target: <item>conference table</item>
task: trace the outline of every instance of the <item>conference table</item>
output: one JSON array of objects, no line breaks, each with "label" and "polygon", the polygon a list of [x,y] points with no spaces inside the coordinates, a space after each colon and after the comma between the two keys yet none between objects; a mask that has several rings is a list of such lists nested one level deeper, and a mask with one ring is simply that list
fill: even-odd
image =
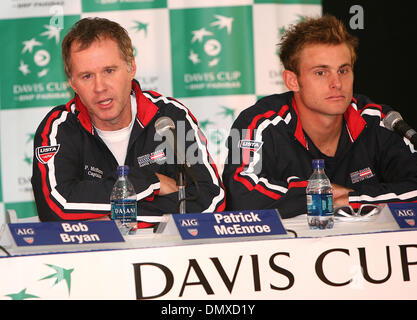
[{"label": "conference table", "polygon": [[[160,224],[165,226],[161,232],[156,232],[152,229],[143,229],[132,235],[126,235],[123,242],[114,243],[78,244],[63,246],[43,246],[19,248],[10,241],[7,254],[0,252],[0,299],[95,299],[152,300],[157,299],[180,300],[251,300],[324,299],[417,299],[417,231],[416,227],[401,229],[386,208],[378,214],[364,219],[336,219],[333,229],[319,230],[309,230],[306,214],[281,221],[287,233],[275,235],[184,240],[172,224],[172,215],[162,216]],[[3,226],[3,237],[7,233]]]}]

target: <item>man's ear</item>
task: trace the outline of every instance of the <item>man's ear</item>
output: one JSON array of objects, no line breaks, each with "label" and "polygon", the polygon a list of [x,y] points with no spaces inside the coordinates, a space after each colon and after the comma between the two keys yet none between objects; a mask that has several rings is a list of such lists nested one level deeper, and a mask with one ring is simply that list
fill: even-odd
[{"label": "man's ear", "polygon": [[289,70],[284,70],[282,76],[285,84],[290,91],[298,92],[300,89],[299,82],[298,84],[298,79],[297,75],[293,72]]},{"label": "man's ear", "polygon": [[130,65],[130,69],[129,71],[131,75],[132,79],[132,81],[135,76],[137,67],[135,61],[135,59],[133,58]]},{"label": "man's ear", "polygon": [[72,81],[72,77],[69,77],[68,80],[69,84],[74,92],[77,93],[73,83]]}]

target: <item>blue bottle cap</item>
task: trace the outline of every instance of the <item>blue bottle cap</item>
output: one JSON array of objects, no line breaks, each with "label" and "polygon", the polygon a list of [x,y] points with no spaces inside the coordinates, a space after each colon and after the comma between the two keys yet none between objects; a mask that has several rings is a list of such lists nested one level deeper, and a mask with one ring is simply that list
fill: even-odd
[{"label": "blue bottle cap", "polygon": [[324,167],[324,159],[313,159],[312,161],[312,165],[313,169],[323,169]]},{"label": "blue bottle cap", "polygon": [[125,165],[123,166],[119,166],[117,169],[118,176],[127,176],[129,173],[129,166]]}]

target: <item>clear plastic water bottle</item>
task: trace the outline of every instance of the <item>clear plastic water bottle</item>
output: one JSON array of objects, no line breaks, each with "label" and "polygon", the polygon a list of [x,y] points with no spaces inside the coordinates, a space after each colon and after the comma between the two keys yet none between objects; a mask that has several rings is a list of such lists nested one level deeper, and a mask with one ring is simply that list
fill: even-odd
[{"label": "clear plastic water bottle", "polygon": [[111,209],[111,217],[115,222],[123,235],[134,233],[137,227],[137,211],[136,194],[132,184],[127,177],[129,173],[129,167],[125,165],[117,167],[118,178],[114,186],[110,197]]},{"label": "clear plastic water bottle", "polygon": [[324,171],[324,159],[316,159],[312,161],[313,172],[308,181],[308,185],[306,189],[307,203],[307,218],[310,229],[328,229],[333,228],[334,223],[333,200],[333,195],[330,181]]}]

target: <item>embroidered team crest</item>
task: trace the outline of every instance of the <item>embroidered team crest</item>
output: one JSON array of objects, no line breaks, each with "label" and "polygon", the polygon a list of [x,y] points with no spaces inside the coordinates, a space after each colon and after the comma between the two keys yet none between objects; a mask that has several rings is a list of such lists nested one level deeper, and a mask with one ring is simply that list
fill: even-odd
[{"label": "embroidered team crest", "polygon": [[57,146],[43,146],[36,148],[36,149],[35,153],[38,160],[39,161],[44,164],[45,164],[59,151],[60,145],[55,145]]},{"label": "embroidered team crest", "polygon": [[252,151],[257,151],[262,147],[263,143],[262,141],[250,140],[240,140],[239,143],[239,148],[244,149],[246,149]]},{"label": "embroidered team crest", "polygon": [[373,174],[372,170],[368,167],[361,170],[356,171],[351,173],[350,176],[353,184],[364,180],[367,179],[374,177],[374,172]]}]

